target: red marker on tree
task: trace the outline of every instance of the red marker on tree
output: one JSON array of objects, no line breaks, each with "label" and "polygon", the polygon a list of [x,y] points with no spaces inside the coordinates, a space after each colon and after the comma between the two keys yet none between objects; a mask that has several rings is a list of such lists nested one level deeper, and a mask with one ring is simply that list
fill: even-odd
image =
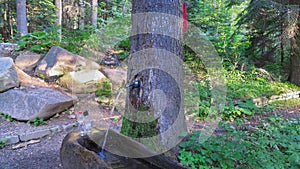
[{"label": "red marker on tree", "polygon": [[187,2],[184,2],[183,5],[183,33],[188,29],[188,25],[187,14]]}]

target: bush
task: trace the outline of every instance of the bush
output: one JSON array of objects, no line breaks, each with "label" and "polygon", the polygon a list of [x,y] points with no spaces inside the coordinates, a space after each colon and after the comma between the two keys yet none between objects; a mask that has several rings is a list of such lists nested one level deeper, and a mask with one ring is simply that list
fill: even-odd
[{"label": "bush", "polygon": [[256,132],[244,130],[245,131],[234,129],[228,124],[220,124],[220,127],[225,129],[228,132],[223,135],[210,136],[210,138],[204,142],[200,143],[199,141],[199,137],[204,135],[204,133],[198,132],[193,132],[189,137],[189,139],[181,144],[181,149],[179,158],[181,163],[188,167],[195,168],[272,168],[300,168],[300,117],[297,119],[286,120],[276,117],[270,118],[270,123],[264,124],[256,128]]}]

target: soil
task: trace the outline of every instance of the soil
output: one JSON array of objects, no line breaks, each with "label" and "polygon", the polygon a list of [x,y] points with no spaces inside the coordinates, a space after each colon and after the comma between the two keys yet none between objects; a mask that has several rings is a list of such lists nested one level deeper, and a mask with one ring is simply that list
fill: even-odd
[{"label": "soil", "polygon": [[[66,135],[71,132],[77,130],[77,127],[72,127],[67,130],[49,135],[39,139],[40,142],[35,144],[30,144],[25,147],[13,150],[13,146],[23,143],[19,143],[11,145],[5,145],[0,151],[0,169],[59,169],[63,168],[60,162],[60,148],[63,140]],[[28,132],[32,132],[60,125],[60,126],[70,124],[76,122],[76,117],[74,112],[71,108],[70,110],[56,115],[50,119],[46,121],[48,123],[45,125],[35,127],[32,123],[20,122],[16,121],[10,122],[5,119],[0,118],[0,135],[9,135],[7,136],[22,134]],[[117,115],[114,112],[114,118],[110,118],[109,112],[109,107],[105,106],[101,106],[101,116],[106,123],[111,123],[110,127],[116,130],[120,130],[121,119],[116,120]],[[92,124],[96,124],[96,121],[92,121]]]}]

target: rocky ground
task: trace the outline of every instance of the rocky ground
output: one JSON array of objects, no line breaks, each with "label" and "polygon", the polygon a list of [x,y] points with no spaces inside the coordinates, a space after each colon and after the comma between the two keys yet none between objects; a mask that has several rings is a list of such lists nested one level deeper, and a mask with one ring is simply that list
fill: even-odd
[{"label": "rocky ground", "polygon": [[15,150],[12,149],[12,146],[6,146],[0,150],[1,154],[0,163],[0,168],[3,169],[58,169],[62,168],[60,161],[60,157],[59,155],[60,151],[60,147],[63,139],[67,133],[73,130],[72,130],[59,133],[48,136],[40,139],[40,143],[29,145],[26,147]]},{"label": "rocky ground", "polygon": [[[19,142],[12,144],[4,144],[4,147],[0,151],[0,169],[57,169],[62,168],[60,161],[60,148],[63,140],[66,135],[70,132],[78,129],[75,125],[76,123],[75,113],[71,110],[58,114],[47,121],[46,120],[47,124],[40,126],[35,127],[32,123],[20,122],[16,121],[10,122],[6,119],[0,118],[0,135],[12,136],[16,136],[25,135],[32,135],[29,137],[39,137],[37,138],[33,138],[33,141],[23,141],[19,140]],[[102,116],[106,122],[112,123],[111,127],[117,130],[120,128],[120,121],[116,121],[116,116],[112,118],[109,117],[109,107],[101,107]],[[48,133],[44,136],[38,131],[46,131],[50,129],[55,127],[60,129],[56,131]],[[97,126],[98,122],[94,120],[93,122],[94,126]],[[30,142],[38,142],[32,144]]]},{"label": "rocky ground", "polygon": [[[5,145],[4,148],[0,149],[0,169],[44,169],[48,168],[55,169],[62,168],[59,157],[60,147],[62,141],[66,134],[76,129],[75,127],[71,127],[68,129],[60,132],[52,133],[48,135],[41,138],[33,139],[39,141],[38,143],[28,145],[22,148],[14,149],[14,147],[21,144],[26,142],[21,142],[14,144],[9,145]],[[0,133],[5,133],[8,135],[13,135],[44,130],[51,126],[55,126],[65,124],[70,124],[76,121],[74,119],[70,118],[68,114],[66,113],[51,119],[47,121],[47,124],[42,126],[34,127],[33,124],[28,124],[24,122],[9,122],[3,119],[0,119]]]}]

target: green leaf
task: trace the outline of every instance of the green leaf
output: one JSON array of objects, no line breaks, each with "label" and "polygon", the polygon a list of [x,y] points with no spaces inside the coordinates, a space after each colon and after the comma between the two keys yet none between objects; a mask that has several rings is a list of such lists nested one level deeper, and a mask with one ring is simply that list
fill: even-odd
[{"label": "green leaf", "polygon": [[30,47],[31,52],[32,51],[36,51],[41,50],[42,46],[40,45],[34,45]]},{"label": "green leaf", "polygon": [[181,137],[187,137],[189,135],[188,132],[183,132],[178,135]]}]

